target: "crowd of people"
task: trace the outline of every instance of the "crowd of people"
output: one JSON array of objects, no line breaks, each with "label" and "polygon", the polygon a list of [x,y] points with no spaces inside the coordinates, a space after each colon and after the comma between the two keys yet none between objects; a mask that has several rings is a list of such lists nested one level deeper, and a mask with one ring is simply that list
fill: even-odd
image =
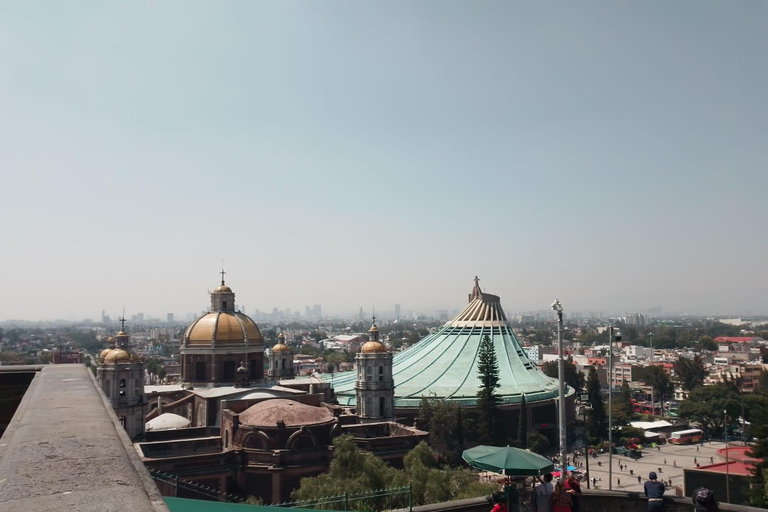
[{"label": "crowd of people", "polygon": [[[534,507],[536,512],[580,512],[580,501],[583,494],[579,480],[574,472],[569,472],[565,479],[561,478],[553,483],[553,475],[548,473],[539,478],[533,493]],[[648,502],[647,508],[648,512],[664,512],[664,495],[666,488],[666,483],[659,480],[657,472],[651,471],[644,485],[644,493]],[[516,512],[519,508],[518,500],[519,496],[507,479],[504,490],[505,494],[498,492],[494,493],[492,497],[494,505],[491,512]],[[693,492],[692,499],[695,512],[711,512],[717,510],[717,502],[713,492],[704,485]],[[512,511],[508,510],[506,503],[510,503]]]}]

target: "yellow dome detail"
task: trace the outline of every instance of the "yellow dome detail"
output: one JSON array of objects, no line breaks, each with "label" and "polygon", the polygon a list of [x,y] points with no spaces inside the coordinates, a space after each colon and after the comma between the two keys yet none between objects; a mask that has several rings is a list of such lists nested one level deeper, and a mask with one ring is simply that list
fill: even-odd
[{"label": "yellow dome detail", "polygon": [[289,349],[286,345],[282,343],[278,343],[272,348],[272,352],[285,352],[289,351]]},{"label": "yellow dome detail", "polygon": [[386,347],[381,343],[377,341],[368,341],[362,346],[361,353],[386,353],[387,351]]},{"label": "yellow dome detail", "polygon": [[369,332],[378,332],[378,328],[374,323],[369,330]]},{"label": "yellow dome detail", "polygon": [[128,336],[128,334],[121,330],[122,331],[118,332],[117,337],[124,337]]},{"label": "yellow dome detail", "polygon": [[216,347],[237,346],[243,346],[247,338],[249,346],[263,345],[263,338],[259,328],[253,320],[243,313],[224,311],[218,311],[205,314],[192,323],[187,329],[184,337],[187,344],[192,347],[211,347],[215,334],[215,341]]},{"label": "yellow dome detail", "polygon": [[141,362],[141,357],[132,351],[119,348],[105,349],[100,355],[101,359],[104,364],[125,364],[137,362]]},{"label": "yellow dome detail", "polygon": [[214,293],[232,293],[232,289],[228,286],[226,285],[222,285],[214,289]]},{"label": "yellow dome detail", "polygon": [[115,341],[113,337],[111,336],[110,336],[107,341],[109,342],[113,342]]}]

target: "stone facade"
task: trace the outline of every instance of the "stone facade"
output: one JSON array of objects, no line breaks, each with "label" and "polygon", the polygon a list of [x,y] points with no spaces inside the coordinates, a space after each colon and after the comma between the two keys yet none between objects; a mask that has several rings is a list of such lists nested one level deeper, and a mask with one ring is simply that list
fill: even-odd
[{"label": "stone facade", "polygon": [[394,382],[392,374],[392,355],[379,341],[379,332],[374,320],[369,333],[369,340],[355,356],[356,378],[355,390],[356,394],[356,414],[363,420],[380,420],[394,417]]}]

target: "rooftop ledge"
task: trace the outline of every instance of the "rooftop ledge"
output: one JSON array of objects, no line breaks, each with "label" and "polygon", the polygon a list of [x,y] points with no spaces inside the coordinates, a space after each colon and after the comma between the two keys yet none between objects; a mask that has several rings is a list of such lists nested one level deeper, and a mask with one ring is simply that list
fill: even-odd
[{"label": "rooftop ledge", "polygon": [[0,442],[0,512],[52,511],[101,512],[108,511],[169,512],[164,501],[91,373],[85,366],[68,364],[29,368],[36,373]]}]

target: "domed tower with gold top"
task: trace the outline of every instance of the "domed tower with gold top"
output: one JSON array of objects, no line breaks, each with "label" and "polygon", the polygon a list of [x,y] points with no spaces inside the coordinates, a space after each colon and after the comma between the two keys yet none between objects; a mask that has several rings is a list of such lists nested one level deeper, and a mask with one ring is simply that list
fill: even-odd
[{"label": "domed tower with gold top", "polygon": [[223,269],[221,284],[211,294],[211,310],[191,323],[184,334],[180,350],[181,356],[181,374],[182,384],[188,387],[201,386],[234,385],[236,378],[237,370],[242,361],[249,371],[249,381],[254,382],[263,379],[263,362],[264,344],[262,335],[258,326],[251,318],[235,309],[235,295],[231,288],[225,284]]},{"label": "domed tower with gold top", "polygon": [[290,349],[286,344],[284,334],[281,332],[278,336],[278,343],[273,346],[270,351],[268,357],[268,366],[266,372],[267,377],[271,379],[279,379],[281,378],[290,379],[294,377],[293,364],[293,355]]},{"label": "domed tower with gold top", "polygon": [[97,369],[97,375],[101,388],[109,400],[121,423],[130,437],[134,439],[143,435],[145,427],[144,414],[145,403],[144,386],[144,365],[141,357],[130,349],[130,337],[124,330],[125,319],[121,318],[121,329],[115,338],[109,337],[110,347],[102,351],[99,356],[99,365]]},{"label": "domed tower with gold top", "polygon": [[356,355],[355,364],[357,377],[355,386],[356,398],[356,415],[364,420],[374,419],[379,420],[388,419],[394,417],[394,382],[392,372],[392,355],[379,340],[379,331],[373,316],[371,327],[369,331],[369,341],[364,344]]}]

